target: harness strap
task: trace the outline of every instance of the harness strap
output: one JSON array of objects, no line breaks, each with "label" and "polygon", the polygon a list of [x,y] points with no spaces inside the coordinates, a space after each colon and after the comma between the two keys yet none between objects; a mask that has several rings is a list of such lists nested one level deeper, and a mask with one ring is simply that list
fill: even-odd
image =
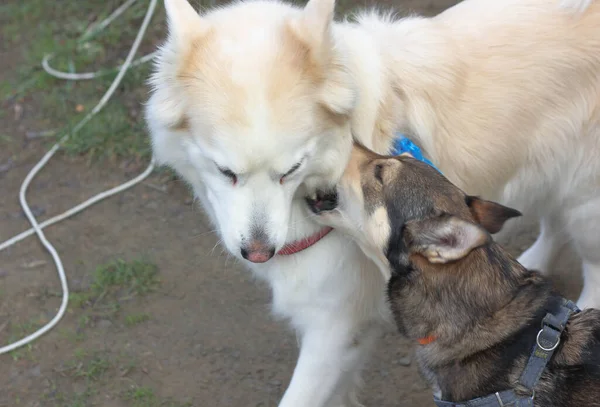
[{"label": "harness strap", "polygon": [[543,318],[541,330],[537,334],[536,343],[525,368],[519,380],[520,384],[532,392],[534,388],[541,376],[547,364],[553,355],[560,343],[562,333],[571,315],[579,311],[576,305],[571,301],[563,299],[559,309],[555,314],[549,313]]},{"label": "harness strap", "polygon": [[511,390],[499,392],[492,395],[487,396],[475,399],[465,402],[455,403],[441,400],[435,397],[434,398],[435,404],[439,407],[502,407],[506,406],[517,407],[534,407],[533,398],[521,399]]},{"label": "harness strap", "polygon": [[439,407],[534,407],[535,397],[535,388],[547,364],[560,344],[561,335],[571,315],[580,311],[572,301],[562,298],[559,309],[554,313],[550,312],[543,318],[541,330],[538,332],[533,350],[519,380],[519,384],[529,390],[531,395],[526,397],[517,395],[514,390],[507,390],[490,395],[463,402],[452,402],[444,401],[434,396],[434,402]]}]

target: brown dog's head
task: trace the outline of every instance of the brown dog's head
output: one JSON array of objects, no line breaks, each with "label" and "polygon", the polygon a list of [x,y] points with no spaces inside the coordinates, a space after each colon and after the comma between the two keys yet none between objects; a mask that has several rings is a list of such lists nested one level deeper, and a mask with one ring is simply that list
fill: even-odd
[{"label": "brown dog's head", "polygon": [[355,145],[350,161],[340,182],[333,191],[321,192],[315,197],[306,199],[310,208],[317,216],[319,222],[339,229],[352,236],[369,256],[378,263],[384,274],[408,267],[411,255],[419,255],[431,263],[446,263],[461,259],[477,248],[491,241],[490,233],[496,233],[501,229],[506,220],[521,215],[518,211],[490,201],[467,195],[432,167],[409,156],[387,157],[378,155],[363,147]]}]

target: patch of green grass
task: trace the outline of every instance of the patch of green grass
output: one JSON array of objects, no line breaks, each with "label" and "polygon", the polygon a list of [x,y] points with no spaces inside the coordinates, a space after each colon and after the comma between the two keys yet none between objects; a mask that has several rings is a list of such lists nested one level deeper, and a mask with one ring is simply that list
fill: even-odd
[{"label": "patch of green grass", "polygon": [[140,387],[135,387],[129,390],[125,393],[124,400],[130,402],[131,407],[159,407],[159,400],[154,393],[153,389],[148,387],[142,386]]},{"label": "patch of green grass", "polygon": [[[156,289],[160,283],[158,276],[158,268],[155,264],[142,260],[133,260],[129,261],[118,259],[99,266],[93,273],[92,283],[88,289],[71,292],[69,313],[78,313],[74,328],[61,330],[61,335],[74,344],[84,342],[87,328],[95,326],[99,321],[111,319],[118,315],[122,308],[121,302],[146,295]],[[123,322],[128,328],[150,320],[150,315],[143,313],[131,313],[124,316]]]},{"label": "patch of green grass", "polygon": [[159,406],[162,407],[191,407],[194,405],[190,402],[183,402],[183,403],[175,401],[171,401],[167,400],[168,401],[163,401],[163,403]]},{"label": "patch of green grass", "polygon": [[[106,308],[110,308],[114,311],[119,311],[119,301],[137,296],[143,296],[155,290],[160,282],[158,278],[158,268],[155,264],[142,260],[128,260],[118,259],[99,266],[94,271],[92,283],[89,289],[71,293],[70,300],[72,308],[82,308],[93,307],[101,304]],[[80,317],[79,324],[81,328],[88,325],[90,316],[85,314]],[[134,316],[132,322],[144,322],[133,320],[141,318]]]},{"label": "patch of green grass", "polygon": [[57,392],[56,389],[49,393],[44,394],[41,401],[46,402],[41,405],[48,405],[45,403],[51,403],[55,406],[60,407],[90,407],[90,399],[96,392],[88,386],[83,392],[78,392],[70,394],[66,394],[62,392]]},{"label": "patch of green grass", "polygon": [[150,316],[147,314],[130,314],[125,316],[124,322],[127,327],[131,327],[140,324],[149,320]]},{"label": "patch of green grass", "polygon": [[153,389],[145,386],[134,386],[123,394],[123,400],[128,402],[130,407],[191,407],[193,403],[187,402],[180,402],[170,399],[162,399],[156,396]]},{"label": "patch of green grass", "polygon": [[69,299],[69,300],[71,307],[76,308],[82,308],[87,305],[89,305],[89,303],[91,299],[91,293],[87,291],[78,291],[76,292],[70,292]]},{"label": "patch of green grass", "polygon": [[95,272],[91,290],[95,295],[104,296],[110,293],[119,293],[125,296],[139,296],[144,295],[154,290],[159,285],[158,274],[158,269],[156,265],[145,261],[139,260],[127,261],[120,259],[98,267]]},{"label": "patch of green grass", "polygon": [[[104,109],[101,114],[97,115],[84,127],[78,133],[71,133],[68,139],[64,145],[64,149],[67,153],[80,155],[87,154],[94,160],[105,158],[124,157],[139,159],[143,159],[151,156],[151,149],[144,122],[141,117],[141,105],[134,108],[128,108],[119,99],[113,99]],[[72,115],[73,118],[79,119],[81,117]],[[75,120],[71,123],[75,126]]]},{"label": "patch of green grass", "polygon": [[132,354],[121,352],[117,359],[118,369],[120,371],[120,375],[124,377],[131,371],[135,369],[138,365],[138,361],[136,355]]},{"label": "patch of green grass", "polygon": [[[20,323],[12,323],[9,328],[10,329],[7,343],[13,343],[33,333],[46,323],[41,317]],[[9,353],[15,362],[22,359],[29,360],[35,360],[33,352],[34,343],[29,343],[19,348],[14,350]]]},{"label": "patch of green grass", "polygon": [[75,399],[70,402],[69,401],[68,407],[88,407],[88,396],[84,394],[80,395],[81,394],[77,394]]},{"label": "patch of green grass", "polygon": [[73,330],[65,330],[63,333],[67,340],[73,344],[77,344],[81,343],[85,341],[87,337],[84,331],[81,327],[79,327]]},{"label": "patch of green grass", "polygon": [[161,407],[191,407],[194,405],[190,402],[186,402],[168,401],[164,401],[162,405],[161,403]]},{"label": "patch of green grass", "polygon": [[90,354],[87,350],[79,348],[74,351],[74,358],[67,363],[67,372],[74,378],[81,378],[90,381],[97,381],[112,367],[108,355],[104,352],[94,352]]},{"label": "patch of green grass", "polygon": [[78,344],[82,342],[86,339],[86,335],[81,329],[77,328],[75,329],[67,328],[59,328],[58,332],[61,336],[63,338],[67,340],[72,344]]},{"label": "patch of green grass", "polygon": [[[22,103],[34,105],[35,118],[32,130],[57,129],[57,137],[68,134],[74,125],[95,106],[114,78],[136,35],[148,5],[147,1],[136,2],[115,21],[104,29],[96,32],[89,29],[103,20],[122,4],[122,0],[109,0],[102,2],[85,2],[69,1],[57,7],[55,3],[41,0],[18,1],[8,0],[0,5],[0,35],[4,41],[3,47],[21,56],[12,55],[11,59],[20,61],[7,79],[0,83],[0,104]],[[141,112],[147,96],[147,87],[145,81],[150,71],[150,63],[130,69],[109,103],[78,134],[71,134],[63,146],[67,153],[87,156],[90,162],[107,159],[126,159],[146,160],[150,157],[151,151]],[[158,7],[137,57],[153,50],[152,44],[165,37],[164,8]],[[55,54],[49,63],[55,69],[66,72],[101,72],[102,76],[92,80],[68,81],[54,78],[41,69],[41,60],[49,53]]]}]

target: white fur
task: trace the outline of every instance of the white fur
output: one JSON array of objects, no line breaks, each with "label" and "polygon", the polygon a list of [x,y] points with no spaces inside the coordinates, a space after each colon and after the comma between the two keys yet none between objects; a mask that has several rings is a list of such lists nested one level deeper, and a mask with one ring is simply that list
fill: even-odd
[{"label": "white fur", "polygon": [[576,11],[583,12],[591,5],[594,0],[561,0],[560,5],[566,9],[572,9]]},{"label": "white fur", "polygon": [[[240,244],[258,227],[279,250],[284,244],[312,234],[320,228],[310,220],[301,196],[316,186],[337,181],[349,156],[353,136],[367,146],[384,154],[390,146],[394,130],[411,133],[445,174],[469,193],[503,201],[524,212],[549,219],[562,236],[543,232],[537,244],[522,258],[526,265],[545,266],[548,254],[563,240],[572,240],[583,258],[586,286],[579,304],[600,306],[600,159],[600,6],[596,0],[557,0],[467,0],[432,19],[412,18],[396,21],[373,14],[360,16],[358,24],[330,24],[333,0],[312,0],[304,11],[286,4],[263,1],[231,4],[200,17],[192,13],[185,0],[166,0],[171,36],[161,49],[152,83],[155,89],[145,111],[157,160],[176,169],[193,187],[230,252],[240,257]],[[272,287],[274,312],[290,320],[301,340],[300,358],[280,407],[348,406],[355,403],[352,395],[361,365],[382,328],[390,318],[384,295],[386,282],[374,264],[351,241],[334,231],[313,247],[292,256],[276,256],[266,263],[248,265]],[[293,68],[303,57],[324,68],[322,82],[309,82]],[[235,186],[219,172],[214,162],[241,174]],[[302,167],[281,186],[279,176],[301,159]],[[288,21],[294,34],[290,37],[282,28]],[[304,54],[299,50],[304,46],[311,52]]]}]

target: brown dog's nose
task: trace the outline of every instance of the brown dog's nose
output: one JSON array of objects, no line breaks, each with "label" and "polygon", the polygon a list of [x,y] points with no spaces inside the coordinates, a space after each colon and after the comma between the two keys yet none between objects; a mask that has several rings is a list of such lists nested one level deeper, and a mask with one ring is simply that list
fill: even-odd
[{"label": "brown dog's nose", "polygon": [[243,245],[240,250],[243,258],[251,262],[256,263],[263,263],[269,260],[274,256],[275,252],[275,247],[273,246],[257,240],[252,240],[247,244]]},{"label": "brown dog's nose", "polygon": [[329,191],[325,192],[321,191],[317,191],[314,198],[310,197],[306,197],[305,200],[309,207],[309,208],[313,213],[318,214],[322,212],[329,211],[336,209],[338,205],[338,197],[336,191]]}]

